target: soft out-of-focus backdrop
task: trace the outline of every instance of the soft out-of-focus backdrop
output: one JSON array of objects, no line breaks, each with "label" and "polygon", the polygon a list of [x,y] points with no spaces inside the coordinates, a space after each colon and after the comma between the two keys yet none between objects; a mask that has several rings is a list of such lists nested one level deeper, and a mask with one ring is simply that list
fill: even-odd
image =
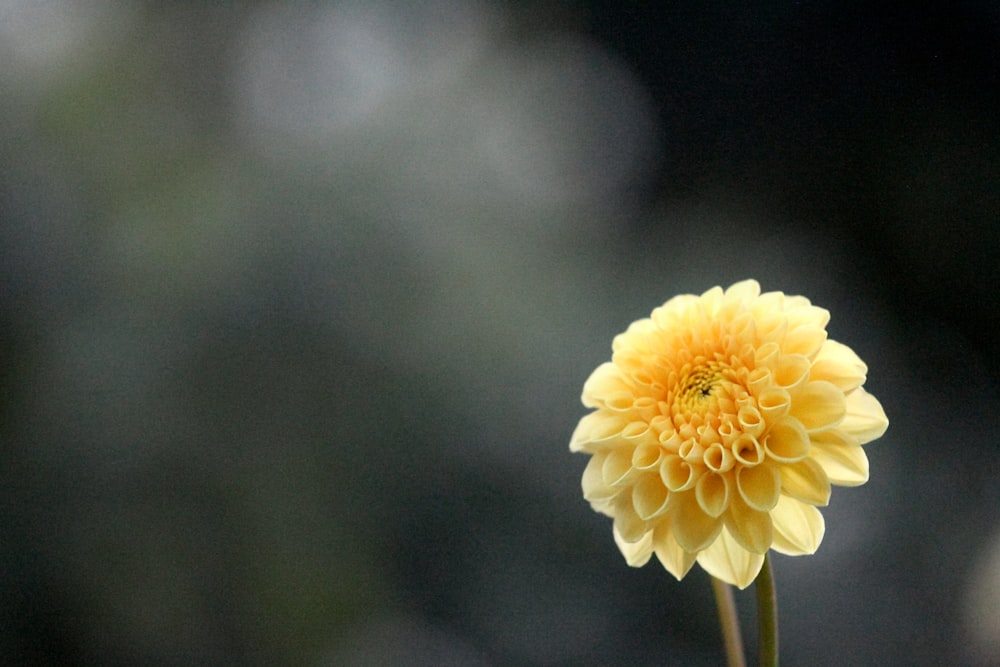
[{"label": "soft out-of-focus backdrop", "polygon": [[[611,337],[670,296],[756,276],[766,288],[804,294],[834,313],[829,332],[870,362],[869,383],[892,420],[887,436],[870,446],[871,483],[833,493],[824,545],[813,558],[776,558],[786,664],[1000,664],[1000,375],[996,289],[1000,256],[1000,10],[994,1],[968,0],[930,9],[856,2],[765,3],[753,9],[700,3],[536,2],[128,2],[124,0],[0,0],[0,658],[5,664],[114,665],[715,665],[722,657],[708,581],[698,569],[679,584],[655,564],[630,570],[612,543],[609,520],[590,511],[578,490],[585,459],[567,451],[584,378],[610,354]],[[753,595],[738,595],[752,644]]]}]

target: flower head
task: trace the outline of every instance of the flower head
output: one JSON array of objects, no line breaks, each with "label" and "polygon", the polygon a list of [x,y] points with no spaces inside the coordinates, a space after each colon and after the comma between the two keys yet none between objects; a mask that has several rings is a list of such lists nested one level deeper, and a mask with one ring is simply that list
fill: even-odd
[{"label": "flower head", "polygon": [[584,496],[594,509],[613,518],[614,539],[630,566],[642,566],[654,552],[665,568],[680,580],[697,561],[709,574],[744,589],[756,578],[768,548],[789,555],[811,554],[818,548],[826,528],[818,507],[827,505],[832,485],[855,486],[868,481],[868,460],[861,446],[883,435],[889,423],[879,401],[862,388],[868,368],[850,348],[827,338],[828,311],[812,305],[807,298],[775,292],[761,294],[758,282],[748,279],[724,291],[718,286],[699,296],[683,295],[673,298],[614,339],[612,360],[599,366],[585,383],[581,401],[595,411],[582,418],[571,437],[570,450],[592,455],[581,480]]}]

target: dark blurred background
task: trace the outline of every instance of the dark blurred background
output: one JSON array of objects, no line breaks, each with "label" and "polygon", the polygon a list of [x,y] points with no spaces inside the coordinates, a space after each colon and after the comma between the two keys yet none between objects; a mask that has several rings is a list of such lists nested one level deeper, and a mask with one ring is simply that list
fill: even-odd
[{"label": "dark blurred background", "polygon": [[[610,353],[611,337],[673,295],[755,276],[766,289],[806,295],[832,312],[830,336],[853,347],[871,367],[867,387],[881,400],[892,422],[886,437],[870,445],[871,482],[833,492],[824,544],[812,558],[776,557],[785,665],[1000,665],[1000,445],[997,282],[1000,257],[1000,5],[991,0],[946,3],[772,2],[750,7],[698,2],[130,2],[123,0],[0,0],[0,663],[25,665],[718,665],[723,657],[708,580],[698,568],[679,584],[656,564],[629,569],[612,542],[610,520],[591,512],[578,489],[586,458],[568,453],[583,381]],[[751,590],[737,595],[752,647],[754,602]]]}]

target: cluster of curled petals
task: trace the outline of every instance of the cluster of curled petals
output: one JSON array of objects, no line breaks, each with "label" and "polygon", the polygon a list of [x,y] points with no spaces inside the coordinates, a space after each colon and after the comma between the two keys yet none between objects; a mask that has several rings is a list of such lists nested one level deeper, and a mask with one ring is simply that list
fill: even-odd
[{"label": "cluster of curled petals", "polygon": [[680,580],[696,562],[711,575],[744,589],[756,578],[768,548],[787,555],[811,554],[818,548],[826,528],[818,507],[827,505],[832,485],[853,486],[868,481],[868,461],[862,445],[883,435],[889,423],[879,402],[862,388],[868,368],[850,348],[827,338],[828,312],[803,297],[774,292],[761,294],[757,281],[743,281],[726,290],[716,287],[700,295],[678,295],[614,339],[612,360],[598,367],[584,385],[582,401],[594,411],[581,419],[571,439],[570,450],[592,455],[582,478],[583,493],[594,509],[613,518],[614,539],[630,566],[644,565],[654,552],[665,568]]}]

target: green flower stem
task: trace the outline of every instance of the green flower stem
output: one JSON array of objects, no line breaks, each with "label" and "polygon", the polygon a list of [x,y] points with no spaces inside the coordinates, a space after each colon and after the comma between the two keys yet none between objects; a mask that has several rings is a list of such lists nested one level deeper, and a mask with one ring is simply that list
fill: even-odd
[{"label": "green flower stem", "polygon": [[714,577],[710,577],[717,605],[727,659],[727,666],[732,667],[746,667],[740,628],[732,589],[730,585]]},{"label": "green flower stem", "polygon": [[773,572],[769,556],[765,554],[763,566],[756,579],[756,588],[758,608],[759,647],[760,667],[777,667],[779,663],[779,647],[776,591],[774,583]]}]

